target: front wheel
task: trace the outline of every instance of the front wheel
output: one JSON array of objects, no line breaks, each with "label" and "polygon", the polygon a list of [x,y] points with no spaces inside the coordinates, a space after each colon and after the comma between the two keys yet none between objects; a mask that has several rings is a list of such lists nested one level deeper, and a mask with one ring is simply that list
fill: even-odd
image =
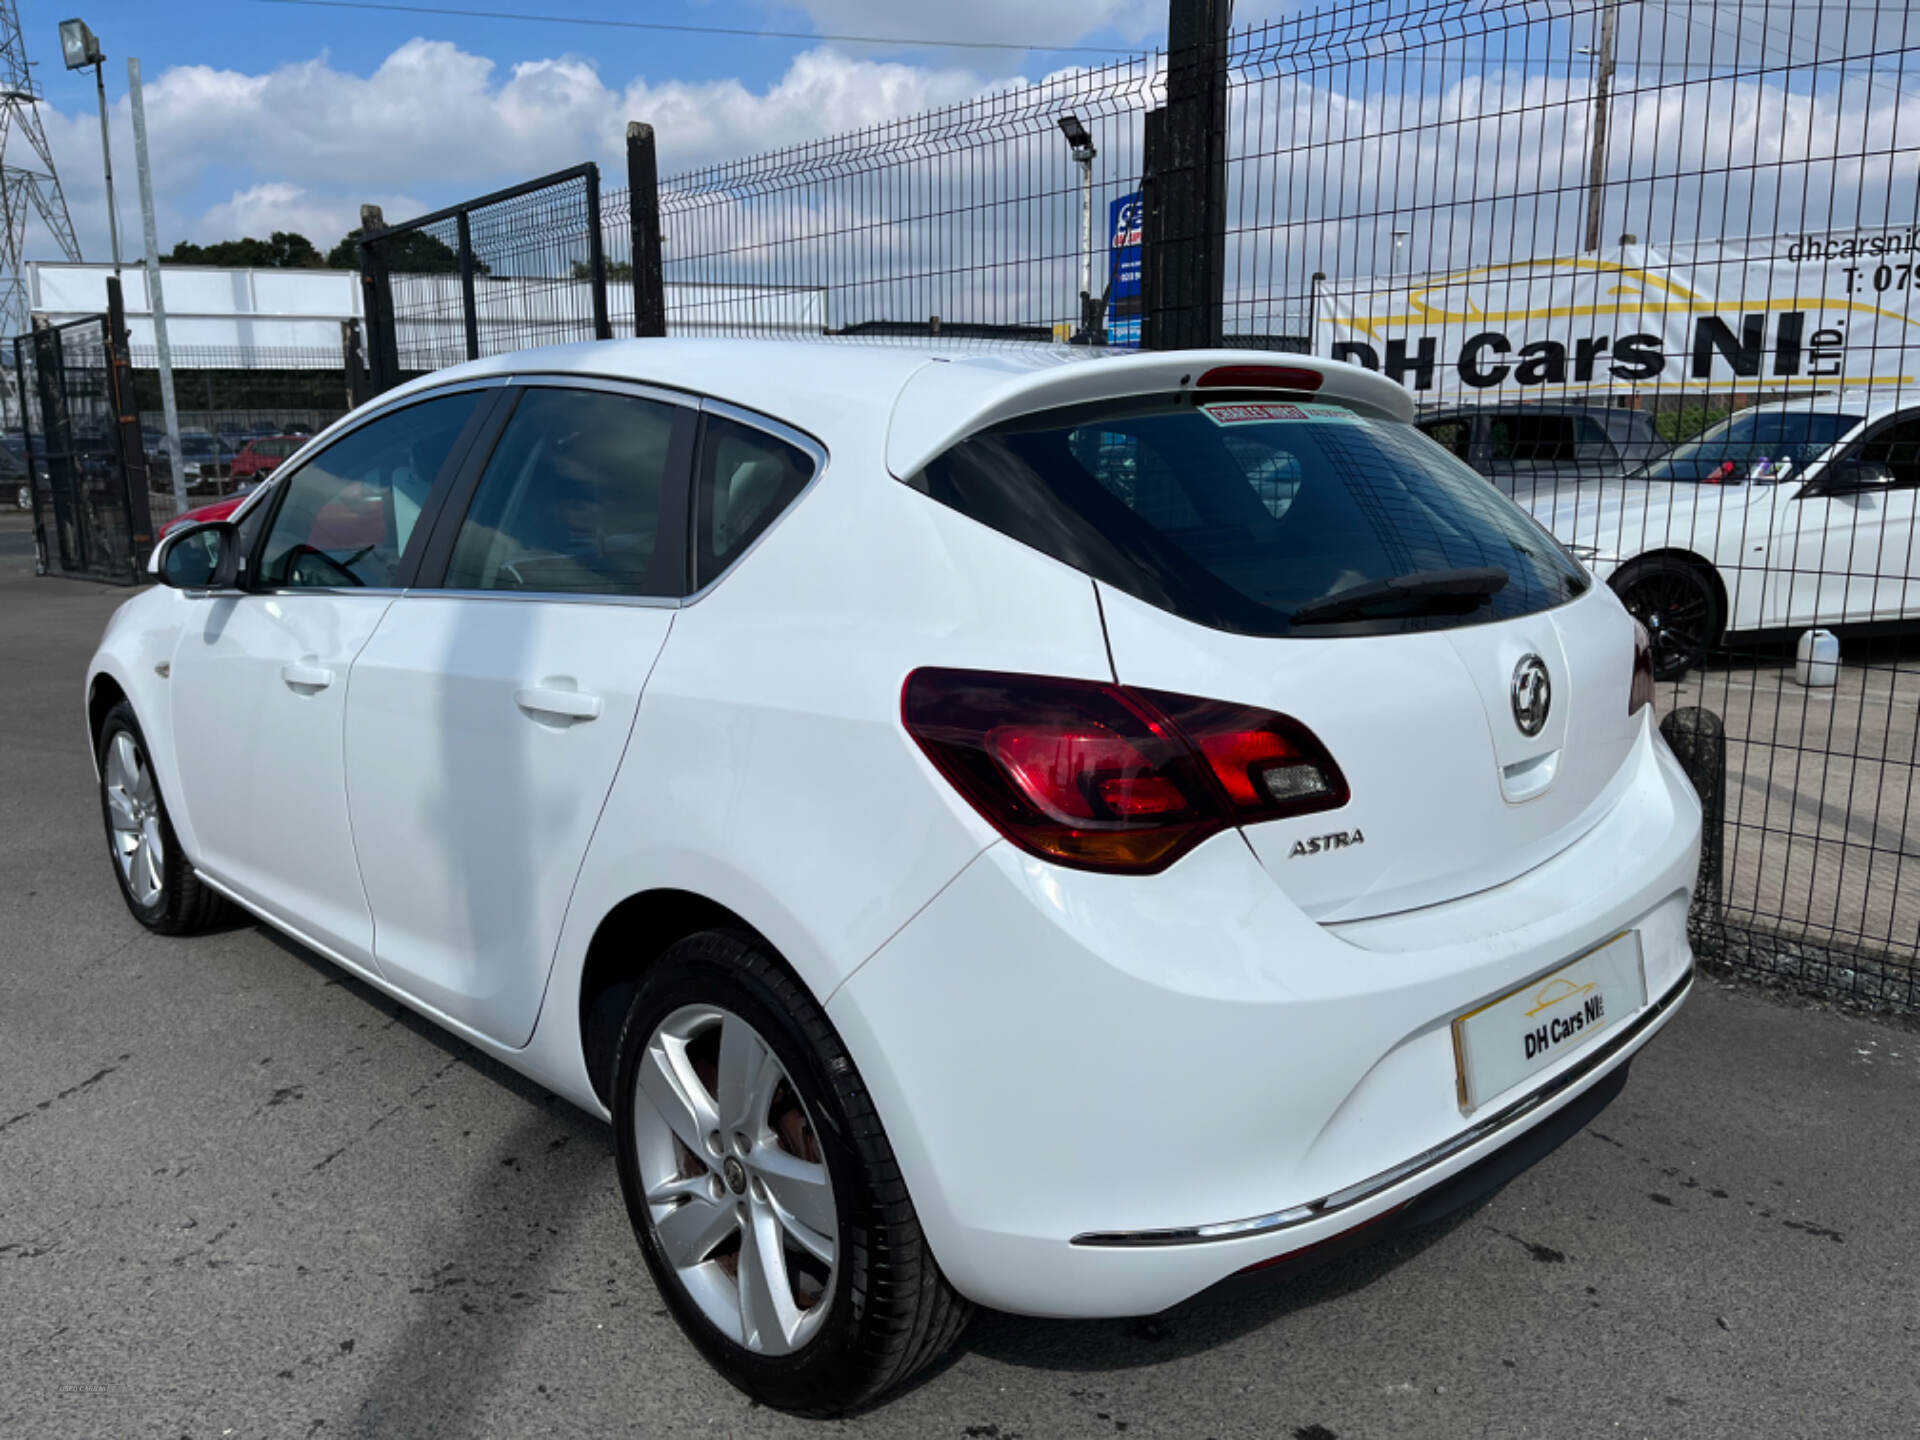
[{"label": "front wheel", "polygon": [[1646,629],[1651,643],[1655,679],[1676,680],[1691,668],[1701,668],[1712,649],[1719,644],[1725,621],[1720,595],[1709,573],[1702,566],[1684,560],[1662,557],[1634,562],[1614,574],[1610,583],[1626,608]]},{"label": "front wheel", "polygon": [[109,711],[97,739],[102,812],[115,875],[130,912],[147,928],[163,934],[187,934],[207,927],[227,915],[227,902],[199,881],[176,840],[141,730],[130,704],[122,700]]},{"label": "front wheel", "polygon": [[692,1340],[728,1381],[769,1406],[812,1415],[839,1414],[878,1398],[945,1350],[963,1329],[970,1307],[948,1285],[928,1247],[885,1134],[851,1059],[818,1004],[756,937],[713,931],[681,940],[649,968],[635,995],[619,1041],[612,1103],[620,1180],[632,1224],[655,1282]]}]

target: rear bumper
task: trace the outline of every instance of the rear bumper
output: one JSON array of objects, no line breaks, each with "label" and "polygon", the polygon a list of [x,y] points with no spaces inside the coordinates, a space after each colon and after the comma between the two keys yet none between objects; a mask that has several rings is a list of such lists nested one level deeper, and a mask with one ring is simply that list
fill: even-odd
[{"label": "rear bumper", "polygon": [[[957,1288],[980,1303],[1025,1313],[1088,1317],[1154,1313],[1246,1268],[1323,1245],[1402,1208],[1515,1142],[1608,1080],[1670,1019],[1691,981],[1685,919],[1699,846],[1699,808],[1676,764],[1646,726],[1620,803],[1569,851],[1488,893],[1380,919],[1318,926],[1287,901],[1236,833],[1215,837],[1161,876],[1121,878],[1061,870],[999,844],[981,856],[832,997],[829,1009],[871,1089],[936,1254]],[[1455,1086],[1451,1019],[1560,966],[1623,929],[1639,933],[1649,1003],[1519,1085],[1463,1114]]]}]

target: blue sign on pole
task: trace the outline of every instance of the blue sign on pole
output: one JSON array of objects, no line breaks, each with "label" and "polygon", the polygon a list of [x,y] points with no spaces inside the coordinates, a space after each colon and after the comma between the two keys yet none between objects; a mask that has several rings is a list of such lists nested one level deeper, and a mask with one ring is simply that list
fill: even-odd
[{"label": "blue sign on pole", "polygon": [[1137,191],[1117,198],[1110,203],[1109,230],[1109,269],[1106,324],[1108,345],[1117,348],[1139,348],[1141,342],[1142,194]]}]

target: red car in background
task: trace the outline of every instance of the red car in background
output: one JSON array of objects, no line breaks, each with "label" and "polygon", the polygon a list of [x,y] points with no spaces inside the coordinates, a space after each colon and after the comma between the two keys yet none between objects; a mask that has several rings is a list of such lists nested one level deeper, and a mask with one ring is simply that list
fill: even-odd
[{"label": "red car in background", "polygon": [[276,435],[259,437],[246,443],[233,458],[228,477],[234,481],[261,480],[268,475],[310,439],[308,435]]},{"label": "red car in background", "polygon": [[163,537],[173,529],[187,525],[227,519],[232,515],[247,498],[247,493],[233,495],[195,509],[187,511],[165,522],[160,528],[159,535]]}]

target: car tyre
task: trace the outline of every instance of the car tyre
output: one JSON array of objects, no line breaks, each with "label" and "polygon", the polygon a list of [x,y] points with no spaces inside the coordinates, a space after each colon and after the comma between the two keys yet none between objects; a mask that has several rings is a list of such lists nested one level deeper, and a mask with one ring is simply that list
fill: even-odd
[{"label": "car tyre", "polygon": [[109,711],[99,733],[97,753],[102,814],[114,873],[129,909],[141,924],[160,934],[184,935],[210,928],[229,917],[230,903],[200,881],[177,841],[155,776],[145,739],[131,705],[122,700]]},{"label": "car tyre", "polygon": [[842,1042],[813,997],[755,935],[708,930],[678,942],[649,967],[634,994],[617,1047],[612,1098],[619,1175],[630,1218],[653,1278],[684,1330],[723,1377],[763,1404],[804,1415],[833,1416],[866,1405],[902,1383],[953,1344],[972,1309],[947,1283],[929,1247],[872,1100]]},{"label": "car tyre", "polygon": [[1611,577],[1610,584],[1630,613],[1646,627],[1652,647],[1654,677],[1659,680],[1676,680],[1691,668],[1703,667],[1709,654],[1720,644],[1725,622],[1723,603],[1710,571],[1698,563],[1672,557],[1654,557],[1625,565]]}]

